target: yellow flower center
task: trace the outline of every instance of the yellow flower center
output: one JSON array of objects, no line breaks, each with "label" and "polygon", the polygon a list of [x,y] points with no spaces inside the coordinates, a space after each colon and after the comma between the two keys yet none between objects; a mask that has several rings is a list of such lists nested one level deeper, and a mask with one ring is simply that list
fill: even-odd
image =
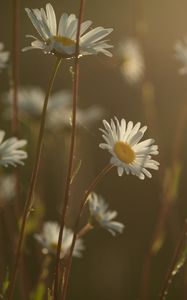
[{"label": "yellow flower center", "polygon": [[53,36],[54,40],[60,43],[61,43],[66,46],[71,46],[76,44],[75,41],[74,41],[69,38],[62,36]]},{"label": "yellow flower center", "polygon": [[119,159],[120,160],[125,163],[128,164],[132,163],[135,159],[135,153],[132,149],[130,145],[121,141],[120,141],[116,143],[114,147],[114,151],[117,156]]}]

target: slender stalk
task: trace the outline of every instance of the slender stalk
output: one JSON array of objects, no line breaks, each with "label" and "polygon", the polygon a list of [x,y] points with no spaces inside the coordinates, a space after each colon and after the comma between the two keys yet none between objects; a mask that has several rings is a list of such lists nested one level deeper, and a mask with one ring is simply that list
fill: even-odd
[{"label": "slender stalk", "polygon": [[70,150],[69,157],[67,174],[65,188],[64,203],[62,211],[61,219],[61,223],[58,242],[56,258],[55,272],[54,293],[54,299],[56,300],[58,299],[59,283],[59,276],[60,260],[61,246],[65,220],[67,210],[69,199],[71,181],[73,166],[74,151],[75,147],[76,131],[76,124],[77,102],[78,97],[79,77],[79,49],[80,33],[81,25],[83,17],[83,12],[85,0],[81,0],[80,3],[79,15],[77,31],[76,40],[76,46],[74,64],[74,69],[73,92],[73,98],[72,121],[72,128],[70,146]]},{"label": "slender stalk", "polygon": [[164,282],[160,295],[159,300],[165,300],[168,292],[169,286],[171,284],[173,275],[173,272],[176,266],[178,260],[180,256],[184,246],[185,242],[187,238],[187,218],[183,227],[183,229],[177,246],[173,257],[167,274],[165,278]]},{"label": "slender stalk", "polygon": [[[153,256],[154,256],[153,249],[154,245],[161,235],[167,220],[171,212],[172,205],[174,200],[170,190],[174,186],[172,181],[175,175],[173,173],[169,174],[169,179],[167,173],[165,169],[163,188],[163,192],[162,194],[161,205],[158,220],[156,224],[151,242],[145,259],[143,271],[142,276],[142,282],[141,286],[140,297],[145,300],[149,299],[150,279],[151,271]],[[187,119],[187,106],[183,106],[179,115],[180,116],[177,127],[176,132],[174,139],[172,153],[172,169],[175,169],[175,165],[179,162],[181,158],[182,140],[183,135]],[[161,165],[163,165],[163,158]],[[152,119],[152,123],[154,123],[153,121]]]},{"label": "slender stalk", "polygon": [[80,231],[78,234],[78,228],[81,216],[89,195],[94,189],[101,180],[114,166],[110,164],[108,164],[105,168],[100,171],[100,172],[91,183],[88,188],[85,192],[81,203],[77,219],[75,225],[74,233],[72,242],[70,250],[68,260],[67,258],[66,273],[65,271],[64,285],[62,291],[62,295],[61,300],[65,300],[66,298],[68,284],[70,271],[71,269],[72,257],[75,244],[77,236],[78,237],[80,233]]},{"label": "slender stalk", "polygon": [[[20,40],[19,41],[20,34],[20,0],[14,0],[12,1],[13,11],[13,20],[12,33],[13,31],[12,38],[12,64],[11,79],[12,101],[12,113],[11,122],[12,132],[13,136],[18,136],[19,134],[18,112],[18,99],[19,77],[19,62]],[[19,216],[21,207],[20,206],[20,183],[19,168],[17,168],[14,173],[15,173],[16,184],[15,191],[16,189],[15,213],[17,219]]]},{"label": "slender stalk", "polygon": [[13,7],[13,42],[12,57],[13,57],[12,64],[12,129],[13,135],[17,136],[18,134],[18,104],[17,106],[18,100],[18,95],[19,75],[19,38],[20,28],[19,24],[20,14],[20,0],[14,0],[12,1]]},{"label": "slender stalk", "polygon": [[[12,0],[12,13],[13,11],[12,20],[12,56],[11,77],[11,81],[10,83],[12,95],[12,100],[11,123],[12,135],[18,137],[19,135],[19,131],[18,108],[18,95],[20,75],[20,0]],[[21,210],[20,193],[20,171],[19,167],[14,170],[15,182],[15,196],[14,213],[14,217],[18,223],[20,215]],[[20,271],[21,275],[25,280],[19,280],[20,289],[23,299],[28,293],[28,289],[27,280],[28,276],[24,264],[24,258],[22,259]]]},{"label": "slender stalk", "polygon": [[77,237],[75,238],[80,238],[84,236],[86,234],[95,227],[91,224],[89,223],[88,223],[82,228],[81,228],[77,234]]},{"label": "slender stalk", "polygon": [[49,98],[53,85],[57,72],[61,62],[61,59],[58,58],[55,64],[49,83],[44,103],[43,108],[39,133],[37,145],[36,156],[30,182],[27,200],[26,200],[23,213],[21,226],[18,243],[16,251],[16,255],[13,273],[8,292],[8,295],[7,300],[11,300],[13,296],[15,284],[19,266],[22,248],[23,244],[27,218],[28,218],[33,204],[32,200],[32,196],[34,191],[35,186],[39,167],[40,160],[43,141],[44,132],[46,116],[48,102]]},{"label": "slender stalk", "polygon": [[164,177],[162,188],[161,200],[161,204],[162,204],[160,209],[158,218],[154,228],[153,231],[152,237],[148,248],[148,252],[146,253],[145,260],[143,266],[140,291],[140,298],[143,300],[148,300],[150,297],[149,292],[150,294],[150,288],[151,272],[152,262],[153,258],[158,250],[159,249],[155,249],[159,239],[162,233],[170,210],[171,198],[169,192],[169,188],[171,181],[170,177],[168,173],[169,172],[165,172]]}]

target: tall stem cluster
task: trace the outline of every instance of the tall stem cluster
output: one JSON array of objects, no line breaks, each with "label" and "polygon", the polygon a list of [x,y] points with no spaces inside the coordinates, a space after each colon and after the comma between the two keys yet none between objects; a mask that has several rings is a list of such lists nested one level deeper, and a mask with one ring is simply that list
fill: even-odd
[{"label": "tall stem cluster", "polygon": [[44,102],[42,114],[38,139],[35,160],[32,173],[29,187],[27,200],[26,200],[22,217],[21,227],[16,250],[16,255],[13,273],[10,284],[8,292],[8,296],[7,299],[10,300],[13,298],[14,289],[17,275],[20,261],[22,248],[24,239],[25,232],[27,219],[28,218],[33,205],[32,198],[36,182],[39,167],[43,141],[45,125],[46,115],[48,102],[55,78],[61,62],[61,59],[58,58],[55,64],[49,83],[46,95]]},{"label": "tall stem cluster", "polygon": [[73,90],[73,97],[72,120],[72,128],[70,145],[68,165],[66,181],[65,186],[64,202],[63,207],[61,218],[61,222],[58,242],[56,260],[55,271],[54,294],[54,299],[56,300],[58,299],[59,283],[59,275],[60,263],[61,247],[64,227],[66,214],[69,200],[71,180],[73,168],[73,162],[75,145],[76,133],[76,124],[77,102],[78,98],[79,76],[79,47],[80,35],[81,25],[83,17],[83,12],[85,1],[86,0],[81,0],[80,3],[79,15],[78,22],[76,40],[76,46],[74,62],[74,67]]}]

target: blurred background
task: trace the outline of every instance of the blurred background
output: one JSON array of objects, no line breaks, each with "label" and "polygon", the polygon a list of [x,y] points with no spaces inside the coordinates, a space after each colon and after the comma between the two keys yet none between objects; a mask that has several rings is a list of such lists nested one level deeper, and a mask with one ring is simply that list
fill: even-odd
[{"label": "blurred background", "polygon": [[[113,238],[110,234],[101,229],[92,230],[85,238],[86,250],[82,259],[74,259],[70,281],[68,299],[110,300],[115,299],[141,300],[157,299],[187,214],[186,159],[187,144],[186,140],[187,128],[187,76],[179,76],[178,71],[180,64],[175,58],[174,44],[187,35],[187,2],[180,0],[143,0],[101,0],[87,1],[84,13],[84,20],[93,20],[93,27],[99,26],[115,28],[110,38],[113,45],[113,58],[108,58],[101,55],[82,58],[80,65],[81,69],[79,96],[79,108],[85,110],[92,106],[100,107],[100,116],[90,123],[82,120],[77,132],[76,163],[81,162],[81,168],[74,181],[67,221],[68,226],[73,228],[82,193],[97,173],[108,163],[110,157],[107,152],[101,150],[98,146],[102,139],[98,129],[102,124],[102,118],[109,119],[114,116],[149,126],[145,137],[154,137],[160,149],[159,160],[161,164],[159,172],[153,172],[153,178],[142,181],[133,176],[118,177],[116,169],[112,170],[98,186],[96,192],[102,195],[110,204],[111,209],[118,210],[118,220],[125,224],[124,233]],[[70,127],[66,126],[54,132],[50,130],[46,133],[41,166],[37,186],[37,194],[41,207],[36,209],[41,213],[39,222],[50,220],[59,220],[61,204],[62,205]],[[21,2],[20,69],[20,86],[38,86],[45,90],[47,86],[54,58],[39,51],[21,52],[21,48],[29,45],[30,40],[25,38],[26,34],[37,35],[24,10],[25,7],[34,8],[45,7],[46,1],[27,0]],[[119,43],[129,39],[135,39],[140,45],[145,67],[141,80],[134,83],[128,82],[121,71],[122,59],[119,54]],[[27,191],[35,148],[35,138],[38,128],[37,122],[22,118],[21,113],[19,119],[22,137],[29,139],[28,153],[29,157],[25,168],[21,170],[23,202]],[[41,248],[31,234],[27,239],[25,259],[30,267],[27,271],[31,289],[36,285],[36,274],[40,272],[42,259]],[[12,49],[12,2],[8,0],[1,3],[0,18],[0,39],[5,45],[7,51]],[[187,299],[187,265],[174,279],[168,295],[168,299]],[[54,85],[54,92],[61,90],[72,90],[72,76],[69,68],[73,65],[71,59],[63,62]],[[7,236],[9,232],[0,227],[1,251],[0,272],[2,277],[8,264],[12,261],[12,246]],[[3,71],[0,75],[0,83],[2,122],[1,128],[10,133],[10,125],[7,119],[2,119],[5,106],[4,93],[10,88],[9,72]],[[78,14],[79,1],[51,1],[59,19],[62,12]],[[10,207],[15,205],[11,202],[0,210],[2,218],[9,213]],[[37,260],[32,253],[38,253]],[[81,223],[85,224],[86,214]]]}]

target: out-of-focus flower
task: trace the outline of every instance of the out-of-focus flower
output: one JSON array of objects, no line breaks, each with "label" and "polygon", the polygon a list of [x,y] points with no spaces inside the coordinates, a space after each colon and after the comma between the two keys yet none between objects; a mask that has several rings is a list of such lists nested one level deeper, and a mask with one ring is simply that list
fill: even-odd
[{"label": "out-of-focus flower", "polygon": [[[40,242],[43,247],[43,253],[45,254],[52,253],[50,254],[55,254],[57,249],[59,233],[60,229],[58,223],[54,222],[45,222],[43,226],[42,232],[39,234],[35,234],[35,238]],[[61,252],[61,258],[65,257],[69,250],[70,249],[73,237],[73,232],[72,230],[65,227],[64,229],[62,241]],[[82,257],[82,251],[85,249],[84,244],[82,239],[77,239],[75,245],[73,253],[74,256],[78,257]]]},{"label": "out-of-focus flower", "polygon": [[4,136],[5,136],[5,132],[2,130],[0,130],[0,165],[2,165],[6,167],[9,165],[16,167],[18,165],[24,165],[24,163],[25,162],[21,161],[27,158],[27,154],[24,150],[20,150],[20,148],[24,147],[27,143],[27,141],[25,140],[19,140],[15,137],[12,137],[8,139],[3,142]]},{"label": "out-of-focus flower", "polygon": [[[35,118],[37,119],[41,117],[41,116],[45,94],[43,90],[39,87],[21,87],[18,91],[18,104],[19,114],[23,116],[24,117]],[[4,103],[10,106],[11,106],[12,102],[12,91],[8,92],[10,93],[5,94],[5,96]],[[7,109],[9,110],[5,112],[6,115],[10,115],[10,109]]]},{"label": "out-of-focus flower", "polygon": [[121,63],[120,68],[123,76],[128,83],[133,84],[140,82],[144,75],[145,69],[145,63],[144,59],[140,45],[137,40],[133,39],[129,39],[125,41],[120,43],[118,51],[119,59],[120,57]]},{"label": "out-of-focus flower", "polygon": [[175,46],[174,47],[175,53],[175,57],[181,62],[183,66],[179,69],[179,74],[183,75],[186,74],[187,74],[187,38],[185,38],[183,39],[185,40],[176,42]]},{"label": "out-of-focus flower", "polygon": [[134,125],[132,121],[129,121],[127,124],[125,119],[121,119],[121,124],[115,116],[115,123],[112,118],[110,124],[105,120],[103,122],[105,129],[100,129],[103,133],[103,137],[106,142],[99,145],[102,149],[107,149],[112,156],[110,162],[117,167],[119,177],[122,176],[124,171],[128,174],[130,173],[139,177],[140,179],[144,179],[146,176],[150,178],[152,177],[151,173],[146,169],[151,169],[158,170],[159,163],[151,158],[152,155],[158,155],[158,146],[152,144],[155,142],[154,139],[148,139],[139,143],[148,127],[145,126],[141,128],[141,123],[139,122]]},{"label": "out-of-focus flower", "polygon": [[7,62],[9,58],[10,53],[8,51],[4,51],[4,44],[0,42],[0,70],[6,67],[7,66]]},{"label": "out-of-focus flower", "polygon": [[117,211],[111,211],[108,209],[108,205],[102,197],[94,193],[91,193],[88,198],[91,217],[91,223],[92,225],[97,224],[102,227],[108,231],[113,235],[115,235],[118,231],[118,233],[122,233],[124,228],[124,224],[112,220],[117,216]]},{"label": "out-of-focus flower", "polygon": [[[48,114],[47,119],[46,126],[51,129],[58,129],[56,128],[71,126],[72,116],[72,96],[70,92],[61,93],[63,91],[59,91],[52,95],[52,98],[49,105]],[[86,126],[91,124],[95,122],[101,118],[103,114],[103,109],[97,106],[93,106],[85,109],[77,108],[77,118],[76,116],[78,126]]]},{"label": "out-of-focus flower", "polygon": [[[72,110],[72,95],[70,91],[66,90],[61,90],[51,95],[48,106],[47,112],[46,127],[49,129],[54,129],[71,126]],[[26,118],[40,119],[41,117],[42,110],[45,96],[45,92],[41,88],[37,87],[24,87],[19,89],[18,96],[18,102],[19,114]],[[97,106],[93,106],[86,109],[77,108],[77,126],[86,126],[91,124],[95,122],[100,119],[103,115],[103,109]],[[5,95],[5,104],[11,105],[12,97],[10,92]],[[5,116],[10,116],[10,109],[5,111]]]},{"label": "out-of-focus flower", "polygon": [[[39,34],[41,38],[41,40],[33,36],[28,35],[27,37],[35,38],[29,47],[24,48],[23,51],[33,49],[39,49],[46,53],[55,54],[64,58],[70,58],[75,56],[76,44],[76,37],[78,22],[78,20],[74,14],[69,15],[65,13],[61,16],[59,23],[58,30],[57,27],[56,16],[52,6],[49,2],[46,6],[46,13],[44,9],[32,9],[26,8],[26,12],[32,23],[35,28]],[[113,29],[105,29],[102,27],[97,27],[87,32],[92,23],[91,21],[86,21],[81,24],[80,37],[80,56],[95,54],[100,52],[108,56],[113,56],[107,49],[112,48],[112,46],[108,44],[106,40],[102,40],[111,33]]]},{"label": "out-of-focus flower", "polygon": [[4,175],[0,177],[0,202],[3,201],[3,203],[10,201],[15,195],[15,189],[16,183],[15,176],[13,175]]}]

